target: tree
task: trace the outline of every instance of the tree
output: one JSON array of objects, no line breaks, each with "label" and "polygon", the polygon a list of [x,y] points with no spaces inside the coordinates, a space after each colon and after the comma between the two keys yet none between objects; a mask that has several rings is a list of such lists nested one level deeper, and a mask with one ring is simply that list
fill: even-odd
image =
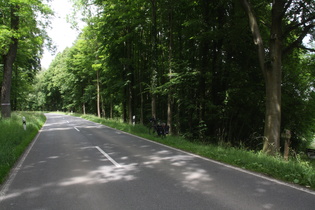
[{"label": "tree", "polygon": [[[257,7],[246,7],[253,27],[252,35],[248,27],[248,20],[240,4],[233,0],[198,1],[178,0],[170,0],[163,2],[156,0],[147,1],[143,0],[75,0],[82,5],[91,5],[91,9],[85,8],[88,15],[86,19],[88,25],[72,47],[57,57],[45,74],[43,93],[46,97],[45,106],[54,109],[72,110],[85,113],[92,113],[100,115],[101,110],[104,117],[122,117],[125,122],[131,122],[133,114],[142,123],[153,115],[165,122],[171,123],[173,131],[193,140],[215,143],[225,143],[257,150],[261,148],[263,135],[258,135],[264,132],[278,139],[280,130],[289,127],[293,132],[292,140],[298,149],[302,144],[297,140],[311,136],[313,121],[309,109],[312,110],[313,94],[305,95],[300,93],[312,87],[312,78],[298,73],[311,58],[301,62],[300,57],[304,52],[295,47],[303,47],[300,42],[302,35],[311,30],[309,23],[312,17],[313,4],[310,0],[300,4],[296,1],[287,1],[283,8],[280,0],[270,4],[266,1],[252,0]],[[272,153],[279,150],[275,144],[267,142],[268,148],[264,151]],[[295,114],[301,109],[300,113],[308,118],[309,126],[301,122],[302,116]],[[259,46],[261,57],[257,58],[255,43]],[[282,116],[275,109],[281,106],[285,112]],[[280,7],[285,12],[279,16],[275,15]],[[273,126],[263,126],[267,122],[278,123]],[[292,106],[289,101],[290,97],[298,105]],[[263,74],[256,73],[260,66]],[[267,113],[267,105],[272,106]],[[280,65],[282,70],[276,74]],[[263,121],[264,115],[269,116]],[[253,35],[255,42],[251,42]]]},{"label": "tree", "polygon": [[[2,54],[4,66],[3,68],[4,68],[3,78],[1,90],[1,112],[3,118],[11,117],[11,106],[10,102],[11,90],[11,85],[13,66],[16,57],[18,46],[18,39],[16,34],[14,35],[12,34],[9,42],[8,51],[3,54]],[[20,17],[19,17],[17,13],[19,12],[20,7],[21,6],[12,4],[8,7],[10,7],[10,14],[11,18],[10,25],[10,30],[12,30],[12,33],[16,33],[19,28]]]},{"label": "tree", "polygon": [[[3,77],[1,89],[1,111],[2,117],[6,118],[11,116],[11,90],[12,78],[13,66],[19,50],[19,43],[22,39],[23,41],[28,40],[32,41],[35,37],[40,40],[40,45],[37,47],[43,47],[44,39],[47,38],[46,34],[43,28],[40,28],[47,24],[40,24],[36,18],[39,16],[43,17],[44,19],[53,13],[48,6],[41,3],[42,2],[26,1],[4,1],[6,2],[1,1],[1,11],[2,23],[4,25],[0,28],[1,32],[0,38],[1,42],[1,52],[3,67]],[[36,49],[39,51],[42,49]]]},{"label": "tree", "polygon": [[[295,48],[302,47],[302,42],[305,36],[314,30],[315,10],[315,5],[313,1],[274,0],[269,10],[271,19],[269,31],[269,45],[267,48],[264,44],[264,38],[261,33],[259,27],[260,27],[251,5],[248,0],[239,0],[248,16],[249,20],[250,29],[253,35],[254,42],[258,47],[258,54],[260,66],[264,76],[266,92],[266,105],[265,118],[264,139],[263,152],[274,155],[279,152],[280,146],[281,111],[281,95],[282,65],[282,59]],[[269,1],[264,3],[269,6]],[[268,10],[268,6],[265,6],[266,10]]]}]

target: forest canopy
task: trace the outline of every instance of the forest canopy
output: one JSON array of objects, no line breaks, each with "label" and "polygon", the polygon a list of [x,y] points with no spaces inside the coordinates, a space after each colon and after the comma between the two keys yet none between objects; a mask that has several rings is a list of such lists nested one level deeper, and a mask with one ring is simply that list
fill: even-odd
[{"label": "forest canopy", "polygon": [[[211,1],[205,0],[192,1],[188,0],[124,0],[76,0],[76,8],[84,12],[87,25],[77,39],[73,46],[58,54],[48,69],[39,73],[31,89],[24,89],[20,95],[13,95],[11,100],[16,102],[14,109],[40,110],[51,111],[60,110],[94,114],[106,118],[121,118],[126,122],[131,123],[134,115],[138,123],[146,124],[152,116],[168,123],[173,134],[182,135],[190,139],[210,143],[227,143],[233,146],[241,146],[249,149],[258,150],[264,149],[266,153],[273,154],[280,150],[282,144],[280,136],[283,129],[289,129],[292,134],[292,147],[296,150],[303,150],[309,142],[313,140],[315,117],[314,78],[315,58],[312,45],[315,23],[315,2],[310,0],[306,1],[292,1],[276,0],[272,1],[220,0]],[[21,80],[23,76],[19,75],[14,79],[12,86],[13,94],[20,86],[16,85],[15,80]],[[30,81],[26,80],[22,83],[29,87]],[[308,43],[302,40],[308,36]],[[21,64],[15,63],[16,68]]]}]

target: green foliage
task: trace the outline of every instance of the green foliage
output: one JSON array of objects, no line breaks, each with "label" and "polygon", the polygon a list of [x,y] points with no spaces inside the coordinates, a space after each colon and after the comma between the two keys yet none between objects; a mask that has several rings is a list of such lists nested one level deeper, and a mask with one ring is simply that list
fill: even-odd
[{"label": "green foliage", "polygon": [[[84,9],[87,25],[72,47],[57,55],[49,69],[41,74],[30,97],[30,103],[34,109],[61,110],[97,114],[97,84],[99,84],[100,102],[102,116],[106,118],[122,118],[124,122],[131,121],[133,114],[143,124],[152,116],[152,101],[156,103],[156,117],[165,121],[169,118],[167,111],[171,111],[173,132],[201,142],[227,144],[252,150],[259,151],[262,147],[264,128],[265,100],[264,76],[259,69],[256,46],[253,44],[248,22],[240,5],[232,1],[191,1],[183,0],[162,2],[141,0],[129,1],[108,0],[104,1],[90,0],[76,0],[76,9]],[[308,142],[312,140],[314,132],[313,81],[312,66],[315,60],[311,57],[303,57],[304,52],[292,49],[283,60],[282,111],[282,128],[292,130],[292,147],[296,152],[303,151]],[[271,6],[269,1],[252,1],[266,47],[270,39],[270,16]],[[285,35],[284,46],[289,48],[290,44],[295,41],[303,29],[302,25]],[[287,18],[283,26],[285,32],[292,28],[298,19]],[[291,2],[297,7],[288,7],[288,14],[296,15],[294,11],[304,5]],[[307,6],[313,11],[314,3],[307,2]],[[311,15],[306,11],[306,16]]]},{"label": "green foliage", "polygon": [[10,43],[10,39],[12,36],[12,34],[8,27],[4,25],[1,25],[0,28],[0,46],[1,52],[0,50],[1,55],[4,54],[6,54],[8,50],[8,46],[7,43]]},{"label": "green foliage", "polygon": [[[49,26],[50,18],[53,14],[53,12],[49,6],[39,1],[16,1],[10,0],[6,1],[0,1],[0,54],[2,58],[0,61],[1,67],[0,71],[2,76],[2,66],[7,58],[8,60],[8,54],[10,46],[13,42],[13,39],[17,39],[18,45],[17,53],[12,57],[16,57],[12,69],[14,70],[7,75],[13,75],[12,77],[8,76],[7,80],[10,81],[11,87],[7,87],[3,89],[11,89],[11,98],[12,110],[21,110],[28,109],[29,105],[26,98],[32,89],[32,83],[36,74],[40,69],[40,59],[42,55],[44,45],[51,46],[51,41],[46,32],[46,28]],[[16,8],[16,13],[14,14],[18,20],[15,27],[12,26],[11,8]],[[2,84],[2,77],[1,77],[0,81]]]},{"label": "green foliage", "polygon": [[[2,183],[9,172],[11,168],[19,158],[24,151],[32,140],[33,140],[44,123],[46,118],[42,113],[28,112],[13,112],[11,119],[0,119],[0,146],[1,144],[0,151],[0,183]],[[26,130],[24,130],[22,122],[23,115],[26,119]]]},{"label": "green foliage", "polygon": [[313,139],[315,129],[315,114],[313,110],[315,109],[315,96],[313,91],[314,79],[314,55],[310,55],[301,59],[296,57],[292,57],[287,63],[291,63],[291,65],[287,67],[284,72],[283,87],[283,103],[282,126],[283,129],[290,129],[292,134],[292,139],[291,139],[293,148],[299,151],[303,151],[306,147]]}]

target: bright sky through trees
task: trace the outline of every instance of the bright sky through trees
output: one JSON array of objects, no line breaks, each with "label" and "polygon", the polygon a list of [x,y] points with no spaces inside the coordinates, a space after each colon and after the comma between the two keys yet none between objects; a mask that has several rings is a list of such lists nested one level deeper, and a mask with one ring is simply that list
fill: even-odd
[{"label": "bright sky through trees", "polygon": [[[70,15],[72,12],[72,3],[68,0],[54,0],[49,4],[51,4],[51,8],[55,11],[55,16],[52,20],[51,29],[47,31],[49,35],[52,39],[57,48],[56,53],[61,52],[67,47],[71,47],[73,43],[77,37],[79,33],[80,32],[76,30],[71,28],[71,24],[66,21],[67,15]],[[47,69],[55,56],[56,55],[51,55],[51,53],[46,49],[45,49],[43,57],[41,61],[41,63],[42,67]],[[81,25],[83,24],[78,24]]]}]

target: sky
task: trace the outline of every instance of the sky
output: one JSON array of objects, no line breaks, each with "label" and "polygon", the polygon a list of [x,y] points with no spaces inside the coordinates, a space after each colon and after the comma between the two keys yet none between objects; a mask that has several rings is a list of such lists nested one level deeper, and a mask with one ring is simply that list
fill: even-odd
[{"label": "sky", "polygon": [[71,29],[71,24],[66,22],[66,16],[71,13],[72,7],[72,3],[67,0],[52,0],[51,4],[50,2],[51,7],[55,12],[55,16],[52,20],[51,27],[52,28],[47,31],[49,36],[51,37],[53,41],[57,48],[56,53],[55,55],[51,55],[51,53],[46,49],[44,50],[44,54],[42,59],[41,60],[41,64],[43,68],[47,69],[57,53],[62,51],[67,47],[71,47],[76,39],[79,33],[80,32],[74,29]]}]

